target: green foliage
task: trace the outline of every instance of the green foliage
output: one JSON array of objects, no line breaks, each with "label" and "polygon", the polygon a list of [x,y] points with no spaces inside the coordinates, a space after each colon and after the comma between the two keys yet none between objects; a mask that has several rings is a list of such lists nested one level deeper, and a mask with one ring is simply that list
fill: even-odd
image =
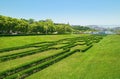
[{"label": "green foliage", "polygon": [[84,31],[93,30],[91,28],[83,26],[77,25],[75,25],[71,27],[75,30]]},{"label": "green foliage", "polygon": [[94,29],[87,26],[74,25],[72,26],[71,26],[73,30],[73,33],[76,34],[85,34],[86,33],[90,34],[92,32],[98,31]]},{"label": "green foliage", "polygon": [[[91,42],[88,46],[88,44],[91,40],[95,41],[93,40],[99,39],[97,38],[102,36],[94,35],[87,35],[89,36],[85,36],[70,38],[66,38],[55,41],[50,42],[48,41],[34,43],[22,46],[4,49],[1,49],[1,53],[4,53],[16,50],[21,50],[21,52],[17,53],[16,53],[17,51],[11,54],[7,54],[0,56],[0,66],[4,65],[5,67],[1,69],[0,76],[0,78],[10,79],[11,78],[23,78],[28,76],[45,68],[61,60],[62,59],[67,57],[71,55],[76,52],[84,52],[93,46]],[[21,49],[30,48],[32,47],[36,47],[36,49],[25,51],[23,51]],[[6,64],[10,64],[12,66],[10,66]],[[22,61],[25,60],[24,62]]]},{"label": "green foliage", "polygon": [[5,34],[18,33],[26,33],[28,30],[28,23],[25,21],[21,19],[18,19],[4,16],[0,16],[0,32],[1,34]]},{"label": "green foliage", "polygon": [[0,15],[0,34],[15,34],[13,35],[18,34],[65,34],[74,33],[78,33],[86,31],[93,30],[88,27],[80,26],[72,26],[68,24],[61,24],[55,23],[50,19],[35,21],[35,20],[31,18],[27,20],[28,19],[22,19],[24,18],[18,19],[14,18]]},{"label": "green foliage", "polygon": [[27,19],[18,19],[10,17],[0,15],[0,34],[55,34],[53,33],[58,34],[56,33],[61,34],[68,33],[72,33],[72,29],[69,24],[57,24],[57,25],[54,23],[53,22],[51,19],[42,20],[38,21],[36,21],[33,19],[25,20]]},{"label": "green foliage", "polygon": [[56,28],[56,30],[59,34],[72,33],[73,30],[69,24],[55,24]]},{"label": "green foliage", "polygon": [[119,39],[120,41],[120,36],[118,35],[107,35],[103,40],[96,44],[90,49],[84,53],[76,53],[57,63],[51,66],[50,67],[43,70],[28,77],[25,79],[43,79],[41,78],[50,79],[57,79],[55,78],[64,79],[119,79],[120,77],[120,59],[119,61],[120,55],[120,44]]}]

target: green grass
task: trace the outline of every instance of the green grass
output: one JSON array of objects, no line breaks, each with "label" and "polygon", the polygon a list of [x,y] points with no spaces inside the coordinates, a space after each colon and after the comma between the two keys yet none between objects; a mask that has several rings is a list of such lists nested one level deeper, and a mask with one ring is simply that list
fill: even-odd
[{"label": "green grass", "polygon": [[64,50],[60,49],[58,50],[50,50],[39,53],[28,56],[20,58],[19,58],[5,62],[0,63],[0,72],[13,68],[20,66],[20,65],[34,61],[38,59],[42,59],[49,56],[53,55],[62,51]]},{"label": "green grass", "polygon": [[50,47],[53,48],[57,48],[62,47],[67,45],[69,44],[58,44]]},{"label": "green grass", "polygon": [[46,35],[32,36],[16,36],[4,37],[0,37],[0,43],[1,41],[0,45],[0,49],[14,47],[18,46],[22,46],[28,44],[40,42],[51,41],[55,41],[66,38],[71,38],[79,36],[83,36],[85,35],[81,35],[77,34],[79,35]]},{"label": "green grass", "polygon": [[88,47],[87,45],[78,45],[76,46],[71,48],[71,50],[80,49],[80,50],[84,49]]},{"label": "green grass", "polygon": [[[119,39],[120,41],[120,36],[118,35],[109,35],[105,37],[98,43],[92,43],[93,45],[94,46],[85,52],[78,52],[64,59],[59,62],[52,65],[43,70],[33,74],[27,77],[26,79],[68,79],[119,79],[120,77],[120,63],[119,56],[120,58],[120,44]],[[52,41],[54,42],[59,40],[61,39],[78,37],[79,36],[87,36],[85,35],[42,35],[38,36],[19,36],[11,37],[13,36],[7,37],[0,37],[0,41],[2,41],[0,45],[0,50],[6,48],[21,46],[23,46],[29,44],[41,42],[48,42],[48,41],[52,43]],[[47,51],[42,52],[44,53],[39,53],[15,59],[0,63],[0,72],[3,72],[7,70],[20,67],[25,64],[39,60],[47,57],[52,56],[58,53],[63,51],[62,49],[56,50],[51,49]],[[53,46],[49,46],[52,48],[52,47],[59,48],[63,47],[69,44],[71,45],[78,44],[80,44],[76,46],[71,48],[70,47],[71,51],[78,49],[84,49],[88,47],[87,45],[84,45],[84,40],[82,41],[81,42],[81,38],[77,38],[73,39],[69,39],[62,41],[58,42],[58,44]],[[35,49],[37,49],[37,46],[46,45],[50,43],[43,43],[41,44],[37,44],[31,45],[34,47],[28,48],[15,50],[11,51],[7,51],[2,53],[0,53],[0,56],[15,54],[30,50]],[[92,36],[88,37],[84,37],[86,38],[90,38],[90,39],[88,42],[92,40],[91,37],[93,37],[95,36]],[[35,68],[35,66],[31,66],[33,67],[28,68],[28,70],[34,68]],[[26,71],[26,69],[22,69],[24,70],[20,72],[22,72]],[[79,41],[80,42],[75,42],[75,41]],[[46,62],[43,63],[47,63],[47,60]],[[15,74],[14,72],[13,76]],[[83,45],[81,45],[82,43]],[[40,65],[39,63],[38,65]],[[19,71],[18,73],[20,73]],[[37,68],[37,65],[36,66]]]},{"label": "green grass", "polygon": [[0,56],[2,56],[14,54],[22,52],[29,51],[34,49],[38,49],[34,47],[29,47],[31,48],[27,48],[15,50],[6,52],[0,53]]},{"label": "green grass", "polygon": [[105,37],[98,43],[94,44],[94,46],[86,52],[82,53],[79,52],[72,55],[53,65],[45,69],[30,76],[25,79],[120,79],[120,47],[120,36],[118,35],[110,35]]},{"label": "green grass", "polygon": [[74,44],[81,44],[81,45],[86,43],[84,42],[77,42]]},{"label": "green grass", "polygon": [[44,45],[47,45],[51,43],[44,43],[40,44],[36,44],[31,46],[35,46],[38,47],[36,46],[40,47]]},{"label": "green grass", "polygon": [[[27,74],[35,71],[36,70],[40,69],[40,71],[42,66],[47,66],[51,63],[52,64],[53,62],[53,64],[58,61],[65,57],[71,55],[69,54],[77,53],[73,51],[69,51],[69,52],[64,53],[58,56],[47,61],[32,67],[28,69],[26,69],[22,71],[7,77],[4,79],[10,79],[11,77],[14,78],[20,78],[18,77],[22,78],[22,76],[26,75],[24,74],[28,75]],[[19,77],[18,75],[19,73]]]}]

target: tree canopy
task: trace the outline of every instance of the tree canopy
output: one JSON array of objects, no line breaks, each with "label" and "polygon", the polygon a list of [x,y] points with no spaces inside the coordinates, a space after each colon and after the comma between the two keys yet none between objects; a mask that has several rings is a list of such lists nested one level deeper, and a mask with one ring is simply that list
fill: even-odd
[{"label": "tree canopy", "polygon": [[50,19],[35,21],[35,20],[31,18],[27,20],[28,19],[22,19],[24,18],[19,19],[6,16],[0,15],[0,34],[55,34],[53,33],[62,34],[66,34],[71,33],[76,30],[89,30],[89,29],[88,27],[78,26],[72,26],[68,24],[56,23],[55,23]]}]

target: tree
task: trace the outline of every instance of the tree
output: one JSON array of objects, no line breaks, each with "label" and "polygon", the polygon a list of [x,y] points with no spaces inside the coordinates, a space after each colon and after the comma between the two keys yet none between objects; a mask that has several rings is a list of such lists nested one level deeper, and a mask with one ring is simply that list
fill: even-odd
[{"label": "tree", "polygon": [[56,26],[56,30],[59,34],[72,33],[73,30],[69,24],[55,24]]},{"label": "tree", "polygon": [[21,19],[14,18],[0,15],[0,33],[3,34],[11,34],[15,33],[19,34],[17,33],[22,34],[26,34],[30,33],[31,35],[31,33],[38,34],[38,33],[45,34],[54,34],[52,33],[57,32],[61,34],[67,33],[71,33],[73,29],[71,27],[69,24],[56,24],[50,19],[35,21],[32,18],[28,20],[26,19],[21,18]]},{"label": "tree", "polygon": [[29,24],[31,24],[35,22],[34,19],[30,18],[28,21]]}]

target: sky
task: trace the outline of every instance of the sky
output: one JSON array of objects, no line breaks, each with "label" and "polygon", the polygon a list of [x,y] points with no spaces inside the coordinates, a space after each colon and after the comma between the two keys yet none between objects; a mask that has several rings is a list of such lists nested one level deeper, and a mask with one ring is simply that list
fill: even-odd
[{"label": "sky", "polygon": [[0,3],[0,15],[3,15],[18,18],[23,18],[27,19],[32,18],[36,20],[52,19],[54,22],[59,23],[68,23],[72,25],[120,25],[120,0],[1,0]]}]

